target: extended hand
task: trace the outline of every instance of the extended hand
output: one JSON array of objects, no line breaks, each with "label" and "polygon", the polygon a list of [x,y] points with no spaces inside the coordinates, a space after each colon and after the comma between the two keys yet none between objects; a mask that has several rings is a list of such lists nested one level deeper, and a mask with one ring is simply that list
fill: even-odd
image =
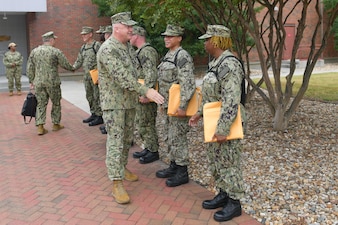
[{"label": "extended hand", "polygon": [[147,99],[148,98],[151,99],[158,104],[163,104],[164,102],[164,97],[158,93],[155,89],[149,88],[146,94]]}]

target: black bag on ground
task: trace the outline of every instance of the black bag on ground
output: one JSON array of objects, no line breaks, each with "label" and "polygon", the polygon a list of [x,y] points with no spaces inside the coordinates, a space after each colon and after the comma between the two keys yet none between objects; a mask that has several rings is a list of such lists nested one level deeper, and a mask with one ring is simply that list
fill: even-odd
[{"label": "black bag on ground", "polygon": [[[30,123],[33,117],[35,117],[36,113],[37,102],[36,97],[32,92],[29,92],[27,95],[22,108],[21,114],[24,118],[24,120],[25,124],[26,124]],[[30,118],[28,122],[26,122],[26,116]]]}]

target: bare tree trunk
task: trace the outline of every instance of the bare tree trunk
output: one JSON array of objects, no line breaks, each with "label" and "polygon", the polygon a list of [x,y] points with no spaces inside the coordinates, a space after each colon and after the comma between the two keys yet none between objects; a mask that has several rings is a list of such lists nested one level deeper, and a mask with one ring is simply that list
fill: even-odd
[{"label": "bare tree trunk", "polygon": [[276,108],[275,113],[273,120],[273,129],[278,131],[282,131],[286,129],[288,125],[288,121],[286,120],[284,114],[285,116],[285,111],[284,107],[280,104],[278,104]]},{"label": "bare tree trunk", "polygon": [[[330,12],[326,18],[326,26],[322,26],[323,18],[321,7],[322,1],[318,0],[296,0],[292,1],[278,0],[256,0],[240,1],[224,0],[224,4],[219,4],[219,1],[202,0],[188,0],[196,10],[198,15],[206,19],[201,20],[204,25],[209,24],[226,24],[231,28],[236,49],[241,58],[249,59],[248,55],[253,46],[256,48],[260,63],[262,75],[261,79],[256,85],[250,77],[250,64],[247,60],[247,79],[249,94],[247,100],[256,92],[260,95],[267,104],[273,118],[273,129],[280,131],[287,129],[290,120],[292,116],[296,111],[308,87],[310,78],[315,65],[327,44],[327,40],[330,34],[333,22],[337,17],[338,5],[331,7]],[[312,37],[310,51],[307,57],[307,62],[301,87],[295,94],[293,88],[293,83],[292,79],[296,68],[296,61],[297,53],[304,40],[304,33],[308,25],[308,13],[315,8],[318,20],[309,24],[315,29],[310,29]],[[281,79],[281,67],[287,34],[285,29],[285,25],[291,23],[295,23],[296,33],[290,60],[290,68],[289,73],[286,77],[286,85]],[[248,35],[250,36],[251,46],[247,46]],[[323,32],[321,38],[321,42],[318,41],[321,28]],[[260,86],[263,84],[267,85],[265,89]],[[268,74],[271,68],[272,74]],[[243,53],[245,57],[241,56]]]},{"label": "bare tree trunk", "polygon": [[[321,41],[319,48],[317,42],[319,30],[322,24],[322,15],[319,9],[321,3],[319,0],[313,1],[296,1],[286,6],[287,2],[278,0],[265,0],[259,1],[260,6],[267,10],[258,24],[256,10],[253,6],[258,6],[258,1],[248,1],[249,13],[252,19],[251,27],[248,23],[248,30],[255,42],[260,61],[263,76],[262,77],[265,83],[268,95],[264,91],[260,91],[261,82],[255,85],[249,77],[248,83],[253,86],[253,90],[257,91],[268,105],[273,116],[273,129],[281,131],[287,129],[289,121],[299,105],[308,87],[310,78],[315,65],[327,44],[327,40],[334,20],[337,16],[338,5],[332,8],[331,15],[328,19]],[[293,99],[293,85],[292,78],[296,68],[295,64],[296,54],[302,41],[307,22],[307,15],[311,2],[314,2],[316,11],[318,18],[312,36],[311,50],[308,56],[308,60],[303,77],[303,83]],[[302,10],[298,20],[297,31],[294,44],[292,51],[290,71],[286,79],[287,81],[283,92],[281,77],[281,70],[282,54],[284,50],[284,45],[286,34],[284,25],[288,23],[288,19],[300,6]],[[268,69],[268,65],[271,65],[273,76],[269,78]],[[275,18],[274,9],[280,7]],[[231,0],[227,1],[230,8]],[[289,10],[284,10],[284,7],[288,7]],[[272,77],[275,81],[272,83]],[[282,14],[286,11],[286,15]]]}]

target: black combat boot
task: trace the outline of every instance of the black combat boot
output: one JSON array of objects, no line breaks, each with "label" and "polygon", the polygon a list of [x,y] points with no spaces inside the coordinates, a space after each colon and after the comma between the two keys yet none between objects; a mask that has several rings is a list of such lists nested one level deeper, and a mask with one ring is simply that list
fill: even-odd
[{"label": "black combat boot", "polygon": [[91,114],[91,116],[86,119],[83,120],[83,123],[88,123],[92,121],[96,118],[96,115],[95,114]]},{"label": "black combat boot", "polygon": [[102,134],[107,134],[107,131],[105,125],[101,125],[103,126],[99,126],[101,127],[99,128]]},{"label": "black combat boot", "polygon": [[133,158],[139,158],[146,155],[149,151],[147,148],[143,149],[142,151],[136,152],[133,153]]},{"label": "black combat boot", "polygon": [[99,128],[99,130],[100,130],[102,134],[107,134],[106,128],[105,125],[101,125]]},{"label": "black combat boot", "polygon": [[95,116],[95,119],[88,123],[90,124],[87,125],[92,126],[94,126],[105,123],[103,121],[103,120],[102,116]]},{"label": "black combat boot", "polygon": [[242,211],[240,202],[239,200],[235,200],[231,198],[229,198],[227,203],[222,210],[218,211],[214,214],[214,219],[219,222],[227,221],[231,220],[235,217],[236,217],[240,216]]},{"label": "black combat boot", "polygon": [[189,178],[188,173],[187,166],[181,166],[177,165],[177,171],[175,175],[167,179],[166,184],[169,187],[173,187],[188,183],[189,182]]},{"label": "black combat boot", "polygon": [[153,162],[157,160],[159,160],[159,152],[154,152],[148,151],[146,155],[142,156],[139,158],[139,162],[142,164],[147,164]]},{"label": "black combat boot", "polygon": [[227,193],[221,190],[220,191],[212,200],[207,200],[203,201],[202,206],[205,209],[214,209],[225,206],[228,201],[229,197],[228,197]]},{"label": "black combat boot", "polygon": [[165,169],[160,170],[156,172],[156,177],[161,178],[166,178],[174,176],[176,174],[177,168],[178,167],[174,161],[171,161],[171,163],[169,167]]}]

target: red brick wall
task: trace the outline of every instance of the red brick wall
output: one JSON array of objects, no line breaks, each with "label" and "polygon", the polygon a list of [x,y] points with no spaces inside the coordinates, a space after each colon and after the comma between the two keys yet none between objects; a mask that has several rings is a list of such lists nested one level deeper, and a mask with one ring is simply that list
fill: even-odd
[{"label": "red brick wall", "polygon": [[338,58],[338,49],[337,51],[334,47],[334,41],[333,37],[331,37],[328,42],[328,44],[324,52],[324,58]]},{"label": "red brick wall", "polygon": [[[309,53],[313,34],[318,18],[317,14],[315,10],[315,2],[313,1],[308,8],[308,12],[306,22],[306,26],[305,30],[303,34],[303,38],[298,49],[296,57],[297,59],[306,60]],[[334,49],[333,35],[332,35],[322,55],[322,58],[338,58],[338,51]],[[295,25],[297,30],[298,22],[299,18],[300,20],[302,7],[298,6],[291,15],[287,18],[286,24],[291,25]],[[288,14],[294,5],[296,0],[288,0],[283,12],[284,17]],[[250,57],[251,61],[254,62],[258,60],[257,52],[255,50],[251,52]],[[316,39],[316,49],[318,49],[321,44],[321,33],[319,32]],[[325,21],[325,15],[326,17],[325,11],[323,11],[324,15],[324,26],[326,26]],[[259,18],[258,16],[258,21],[263,18],[263,12]],[[266,23],[263,27],[268,25]]]},{"label": "red brick wall", "polygon": [[[83,26],[90,26],[94,28],[94,31],[98,30],[100,25],[110,25],[110,17],[100,18],[97,15],[98,13],[96,5],[92,4],[91,0],[47,0],[47,12],[39,13],[27,13],[28,50],[29,52],[34,48],[42,43],[41,35],[49,31],[53,31],[58,38],[55,46],[64,52],[64,53],[72,65],[77,57],[77,55],[83,42],[80,33]],[[95,39],[99,41],[99,35],[94,34]]]},{"label": "red brick wall", "polygon": [[[91,3],[91,0],[47,0],[47,12],[43,13],[27,13],[28,50],[29,52],[34,48],[42,43],[41,36],[43,33],[53,30],[58,37],[56,46],[63,51],[71,63],[75,61],[80,48],[83,43],[80,33],[82,26],[92,26],[94,30],[98,30],[100,25],[106,25],[110,24],[110,18],[98,18],[97,13],[97,7]],[[306,31],[304,34],[304,38],[298,52],[297,58],[304,59],[308,53],[311,39],[309,35],[313,32]],[[331,58],[338,57],[338,51],[333,49],[333,41],[331,37],[329,44],[324,51],[323,58]],[[308,14],[307,30],[314,27],[313,21],[316,21],[316,15],[312,7],[312,12]],[[297,23],[298,18],[297,13],[293,13],[291,17],[289,18],[288,23]],[[254,50],[251,54],[251,62],[257,62],[258,58]],[[208,60],[206,58],[197,60],[201,64],[205,64]],[[95,34],[95,38],[99,40],[99,36]],[[321,41],[317,40],[317,46]],[[286,7],[284,16],[287,10]]]}]

